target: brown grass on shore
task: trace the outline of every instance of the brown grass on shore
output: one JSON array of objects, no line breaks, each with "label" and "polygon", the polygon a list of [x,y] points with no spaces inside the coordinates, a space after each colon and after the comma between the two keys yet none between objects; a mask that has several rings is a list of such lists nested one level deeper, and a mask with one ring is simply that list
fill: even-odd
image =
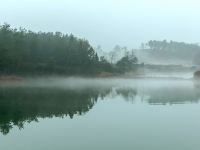
[{"label": "brown grass on shore", "polygon": [[113,73],[107,72],[102,72],[97,75],[99,77],[112,77],[113,75]]},{"label": "brown grass on shore", "polygon": [[0,81],[22,81],[23,79],[24,78],[17,76],[13,75],[10,75],[6,76],[0,76]]}]

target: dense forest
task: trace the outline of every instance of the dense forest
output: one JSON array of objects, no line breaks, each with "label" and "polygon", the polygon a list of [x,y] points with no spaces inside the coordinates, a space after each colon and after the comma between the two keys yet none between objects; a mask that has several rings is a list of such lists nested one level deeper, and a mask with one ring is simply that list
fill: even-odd
[{"label": "dense forest", "polygon": [[[94,75],[103,72],[115,72],[122,73],[128,69],[132,68],[128,62],[133,61],[131,64],[137,63],[137,58],[132,54],[128,54],[121,60],[115,64],[109,63],[102,55],[100,58],[88,41],[84,39],[80,39],[72,35],[63,34],[59,32],[54,33],[48,32],[50,33],[40,32],[36,33],[22,28],[18,29],[12,29],[9,24],[5,24],[0,27],[0,73],[3,74],[54,74],[77,75]],[[128,64],[128,66],[124,66],[123,64]]]},{"label": "dense forest", "polygon": [[20,75],[87,75],[93,76],[98,75],[104,72],[108,72],[112,74],[122,74],[126,72],[133,71],[139,66],[140,67],[143,65],[138,65],[138,62],[148,64],[154,64],[155,62],[158,64],[189,64],[200,65],[200,46],[197,44],[188,44],[183,42],[165,41],[158,41],[152,40],[145,44],[141,44],[141,49],[135,49],[129,50],[125,47],[115,46],[113,50],[106,54],[100,47],[94,49],[87,40],[78,38],[73,35],[63,34],[59,32],[47,32],[49,33],[41,32],[35,32],[29,31],[23,28],[15,29],[11,28],[9,24],[4,24],[0,26],[0,75],[7,75],[11,74]]}]

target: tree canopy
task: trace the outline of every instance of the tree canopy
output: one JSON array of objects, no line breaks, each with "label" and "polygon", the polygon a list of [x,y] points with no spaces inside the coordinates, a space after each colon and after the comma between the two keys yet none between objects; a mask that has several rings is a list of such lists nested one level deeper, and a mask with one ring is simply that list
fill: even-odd
[{"label": "tree canopy", "polygon": [[135,69],[135,64],[139,63],[138,62],[138,60],[134,53],[132,51],[131,53],[127,52],[127,54],[119,60],[116,64],[116,65],[120,70],[121,71],[125,72],[131,70]]},{"label": "tree canopy", "polygon": [[97,54],[87,40],[77,38],[72,35],[63,34],[59,32],[53,33],[49,32],[49,33],[40,32],[36,33],[31,31],[28,31],[22,28],[18,29],[11,29],[9,24],[5,24],[0,27],[0,63],[1,73],[24,73],[28,72],[35,73],[51,73],[55,72],[59,73],[76,74],[80,74],[94,73],[96,70],[96,65],[99,64],[99,59]]},{"label": "tree canopy", "polygon": [[[119,69],[116,67],[124,68],[130,68],[133,62],[136,63],[134,56],[134,61],[131,60],[128,55],[118,62],[109,62],[104,56],[99,57],[97,53],[89,43],[87,40],[78,38],[73,35],[63,34],[59,32],[34,32],[27,30],[23,28],[15,29],[11,28],[9,24],[5,24],[0,26],[0,74],[38,74],[36,75],[45,74],[54,74],[77,75],[92,75],[97,74],[101,72],[117,72]],[[125,64],[126,59],[128,59]],[[127,71],[127,69],[122,70]]]}]

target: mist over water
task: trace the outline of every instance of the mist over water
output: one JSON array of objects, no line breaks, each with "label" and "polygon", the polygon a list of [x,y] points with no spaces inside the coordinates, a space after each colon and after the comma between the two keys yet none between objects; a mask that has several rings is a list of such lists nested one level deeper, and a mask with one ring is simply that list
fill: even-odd
[{"label": "mist over water", "polygon": [[186,1],[176,0],[84,0],[42,0],[17,0],[0,0],[0,127],[0,150],[200,150],[200,46],[199,41],[200,11],[199,7],[200,3],[195,0]]},{"label": "mist over water", "polygon": [[[108,94],[115,95],[119,95],[115,92],[121,89],[125,91],[130,89],[132,90],[136,90],[135,96],[136,95],[140,96],[139,97],[152,95],[166,94],[166,98],[169,99],[172,95],[176,95],[181,94],[178,96],[184,96],[185,93],[188,94],[188,101],[190,101],[190,96],[200,89],[198,88],[199,82],[193,79],[191,74],[183,74],[178,77],[171,74],[167,75],[163,75],[159,74],[157,75],[153,74],[149,76],[130,78],[118,78],[120,77],[112,78],[88,78],[74,77],[62,78],[58,77],[38,78],[32,78],[26,79],[22,81],[10,82],[9,81],[5,82],[1,82],[0,87],[1,90],[8,89],[36,89],[44,89],[53,91],[54,90],[69,91],[67,90],[74,91],[95,90],[101,94],[101,90],[109,90]],[[170,94],[169,98],[167,94]]]},{"label": "mist over water", "polygon": [[[187,78],[183,75],[178,78],[164,77],[158,77],[122,78],[80,78],[76,77],[64,78],[55,77],[37,78],[31,78],[21,81],[0,83],[0,147],[1,148],[13,149],[12,145],[6,143],[14,140],[15,150],[24,150],[31,145],[31,149],[42,148],[53,150],[57,148],[62,149],[77,149],[98,150],[107,148],[101,145],[103,139],[111,141],[105,144],[112,149],[118,149],[122,146],[129,150],[134,149],[156,149],[164,146],[166,150],[173,149],[174,141],[177,150],[187,150],[184,148],[200,147],[199,142],[197,142],[200,121],[197,114],[199,114],[200,88],[199,84],[192,79]],[[50,142],[54,138],[54,144],[49,147],[45,144]],[[27,136],[29,140],[38,142],[36,144],[27,142]],[[185,141],[188,137],[190,140],[188,145]],[[149,142],[152,137],[152,133],[155,137]],[[91,143],[89,146],[84,143]],[[16,140],[15,135],[19,135]],[[124,140],[125,136],[127,140]]]},{"label": "mist over water", "polygon": [[76,90],[77,89],[81,89],[91,87],[119,87],[123,86],[132,87],[145,84],[153,86],[157,85],[158,86],[163,86],[167,83],[176,83],[178,84],[182,82],[192,82],[193,80],[193,74],[191,73],[179,73],[181,74],[175,73],[168,73],[170,74],[151,72],[153,73],[148,73],[148,75],[138,76],[133,76],[133,78],[128,77],[128,78],[123,77],[119,78],[120,77],[104,78],[91,78],[71,77],[55,77],[35,78],[28,78],[21,81],[9,82],[11,81],[1,81],[0,83],[0,87],[42,87],[46,88],[51,87],[56,87],[61,88],[72,89]]}]

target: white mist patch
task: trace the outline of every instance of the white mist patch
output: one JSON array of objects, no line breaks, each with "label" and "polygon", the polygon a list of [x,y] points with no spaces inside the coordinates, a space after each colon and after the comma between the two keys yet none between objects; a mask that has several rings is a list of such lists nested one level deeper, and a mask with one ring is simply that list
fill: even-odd
[{"label": "white mist patch", "polygon": [[24,81],[14,82],[10,82],[2,83],[1,82],[0,87],[39,87],[43,88],[52,87],[60,88],[73,89],[94,88],[113,87],[149,87],[147,86],[153,87],[168,86],[181,85],[185,86],[184,85],[188,86],[188,84],[192,84],[193,86],[193,81],[191,80],[177,79],[163,78],[159,78],[154,76],[154,78],[126,78],[77,78],[73,77],[67,78],[46,78],[26,79],[22,80]]},{"label": "white mist patch", "polygon": [[192,79],[193,77],[193,73],[191,72],[187,72],[181,73],[183,72],[178,72],[174,73],[176,72],[168,73],[163,73],[149,72],[148,74],[144,75],[143,76],[143,77],[156,78],[175,78],[179,79],[177,78],[188,79]]}]

